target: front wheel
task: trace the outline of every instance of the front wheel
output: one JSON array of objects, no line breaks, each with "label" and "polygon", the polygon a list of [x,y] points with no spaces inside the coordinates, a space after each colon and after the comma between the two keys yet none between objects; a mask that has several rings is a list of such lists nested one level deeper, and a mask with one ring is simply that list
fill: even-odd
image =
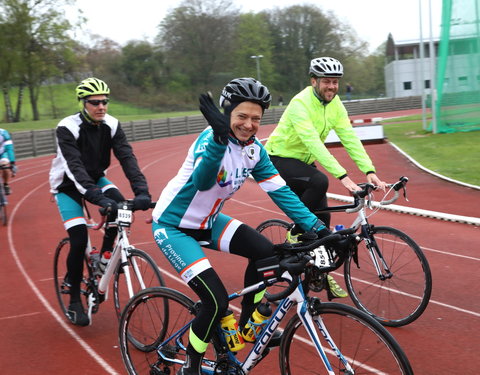
[{"label": "front wheel", "polygon": [[[129,374],[147,375],[152,374],[176,374],[185,359],[185,349],[188,343],[188,330],[190,321],[194,318],[194,304],[191,299],[177,291],[163,287],[157,287],[143,290],[137,294],[128,303],[122,313],[119,326],[119,341],[122,359]],[[181,331],[175,339],[163,344],[162,348],[158,349],[159,345],[166,339],[179,330]],[[164,309],[166,304],[169,309]]]},{"label": "front wheel", "polygon": [[[163,278],[158,267],[153,259],[147,253],[142,250],[136,249],[132,249],[128,251],[127,259],[129,270],[131,286],[132,285],[133,295],[146,288],[165,285]],[[128,290],[127,283],[121,262],[119,262],[114,273],[114,282],[113,287],[115,311],[119,320],[123,309],[131,298]]]},{"label": "front wheel", "polygon": [[[383,226],[372,226],[366,229],[370,232],[366,238],[364,233],[362,240],[358,245],[358,267],[352,255],[345,263],[345,282],[351,298],[357,307],[371,315],[383,325],[395,327],[406,325],[417,319],[427,307],[432,292],[432,280],[430,268],[427,259],[418,245],[406,234],[394,228]],[[380,267],[381,276],[378,275],[373,259],[376,259]]]},{"label": "front wheel", "polygon": [[[369,315],[350,306],[336,303],[320,303],[315,309],[313,326],[319,336],[320,342],[325,351],[326,358],[331,366],[330,373],[338,375],[369,374],[414,375],[410,364],[404,352],[390,333],[381,325]],[[283,333],[279,353],[281,375],[326,374],[325,363],[319,355],[307,329],[296,314],[288,323]]]}]

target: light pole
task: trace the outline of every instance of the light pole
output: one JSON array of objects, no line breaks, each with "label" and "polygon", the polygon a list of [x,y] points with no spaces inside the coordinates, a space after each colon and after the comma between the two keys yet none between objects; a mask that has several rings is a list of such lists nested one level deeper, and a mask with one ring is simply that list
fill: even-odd
[{"label": "light pole", "polygon": [[249,57],[256,60],[257,78],[258,81],[261,81],[260,68],[260,58],[263,58],[263,55],[254,55]]}]

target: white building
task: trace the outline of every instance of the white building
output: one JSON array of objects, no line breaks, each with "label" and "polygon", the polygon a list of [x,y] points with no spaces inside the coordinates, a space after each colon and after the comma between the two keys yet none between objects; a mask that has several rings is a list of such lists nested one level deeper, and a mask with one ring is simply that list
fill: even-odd
[{"label": "white building", "polygon": [[[409,41],[404,41],[395,43],[391,34],[390,34],[387,41],[386,52],[386,64],[384,68],[386,92],[386,97],[401,97],[421,95],[424,87],[426,95],[430,93],[432,75],[430,65],[429,43],[424,41],[424,54],[422,60],[420,52],[420,44],[419,40]],[[438,49],[439,41],[437,38],[434,42],[435,57],[438,54]],[[433,71],[433,80],[437,76]],[[437,63],[437,59],[435,58],[435,67]]]}]

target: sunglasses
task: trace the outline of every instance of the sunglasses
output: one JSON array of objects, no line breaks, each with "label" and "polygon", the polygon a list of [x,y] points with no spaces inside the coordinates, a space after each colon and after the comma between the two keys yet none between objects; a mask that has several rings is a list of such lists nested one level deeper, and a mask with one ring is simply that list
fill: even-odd
[{"label": "sunglasses", "polygon": [[108,99],[98,100],[91,100],[85,99],[84,102],[88,103],[94,106],[98,106],[99,104],[103,104],[105,107],[109,102],[109,100]]}]

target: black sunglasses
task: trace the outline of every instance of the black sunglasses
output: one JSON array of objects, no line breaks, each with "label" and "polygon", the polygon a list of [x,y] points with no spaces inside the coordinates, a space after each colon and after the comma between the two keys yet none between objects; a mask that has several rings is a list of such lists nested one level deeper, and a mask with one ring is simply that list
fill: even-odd
[{"label": "black sunglasses", "polygon": [[88,103],[94,106],[98,106],[99,104],[103,104],[104,106],[108,104],[109,103],[109,99],[97,100],[93,100],[85,99],[84,102]]}]

